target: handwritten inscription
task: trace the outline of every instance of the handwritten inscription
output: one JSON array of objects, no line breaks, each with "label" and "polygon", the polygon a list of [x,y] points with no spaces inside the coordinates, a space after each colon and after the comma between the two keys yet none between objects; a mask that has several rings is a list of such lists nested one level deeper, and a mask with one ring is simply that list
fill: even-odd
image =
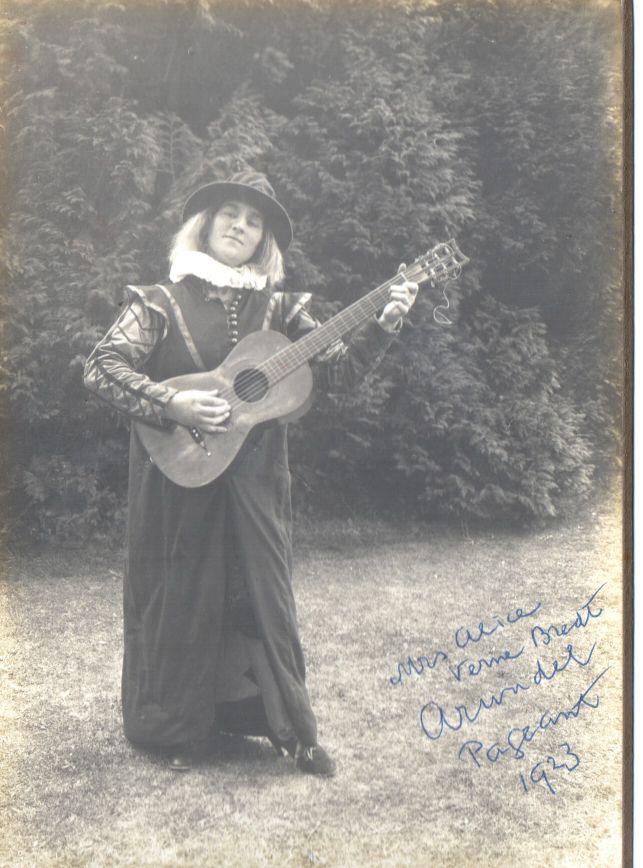
[{"label": "handwritten inscription", "polygon": [[[556,795],[556,790],[550,778],[551,773],[548,767],[549,766],[553,772],[563,770],[569,773],[574,772],[580,764],[580,757],[572,751],[571,747],[568,742],[563,742],[558,747],[565,750],[563,760],[559,762],[551,755],[547,755],[544,760],[538,761],[530,770],[528,777],[530,783],[535,785],[543,783],[551,795]],[[525,793],[529,792],[528,784],[523,774],[519,773],[519,778],[521,782]]]},{"label": "handwritten inscription", "polygon": [[[572,749],[568,742],[563,742],[558,745],[561,756],[557,758],[550,754],[537,761],[526,774],[519,773],[518,778],[522,785],[525,793],[529,792],[529,786],[543,783],[551,795],[556,795],[556,790],[551,779],[551,773],[563,770],[569,773],[574,772],[580,764],[580,758]],[[465,742],[458,755],[462,757],[463,752],[467,752],[477,767],[481,768],[484,761],[492,765],[496,763],[506,755],[507,749],[503,749],[498,745],[493,745],[484,752],[481,761],[479,755],[483,748],[482,742],[472,741]]]},{"label": "handwritten inscription", "polygon": [[588,698],[596,685],[606,672],[606,668],[581,692],[576,702],[566,709],[560,709],[553,713],[549,711],[543,712],[536,723],[520,727],[515,727],[508,730],[503,742],[495,742],[486,749],[482,742],[475,740],[468,740],[463,743],[458,753],[460,759],[470,758],[479,769],[486,762],[493,765],[506,756],[519,760],[525,758],[524,746],[530,744],[538,734],[558,725],[562,721],[578,717],[582,708],[596,709],[599,704],[598,698],[592,700]]},{"label": "handwritten inscription", "polygon": [[551,642],[552,638],[558,638],[568,635],[572,630],[585,628],[591,619],[599,618],[604,611],[601,607],[597,611],[593,611],[591,605],[595,598],[604,586],[604,582],[591,596],[586,603],[579,608],[573,621],[557,625],[552,624],[548,627],[544,628],[540,625],[534,626],[531,630],[531,639],[534,646],[537,647],[541,644],[547,646]]},{"label": "handwritten inscription", "polygon": [[[398,663],[396,673],[387,679],[391,687],[398,687],[439,669],[459,683],[472,683],[480,676],[494,670],[498,679],[506,669],[506,684],[481,692],[465,702],[431,699],[423,704],[419,713],[419,723],[423,736],[436,743],[449,732],[460,732],[500,707],[518,705],[526,692],[546,687],[569,670],[586,670],[593,662],[597,645],[580,642],[580,633],[603,614],[603,609],[596,601],[604,583],[577,609],[574,617],[554,623],[541,622],[541,601],[530,607],[518,606],[502,617],[495,615],[479,620],[475,627],[460,626],[452,632],[452,645]],[[457,752],[458,758],[476,770],[492,766],[505,759],[525,760],[531,743],[537,736],[564,721],[575,720],[583,710],[587,713],[598,707],[600,701],[595,687],[607,671],[607,666],[582,689],[576,699],[561,707],[544,710],[528,725],[510,727],[498,740],[486,744],[480,739],[466,739]],[[537,759],[526,772],[521,770],[517,780],[526,794],[533,787],[544,787],[550,795],[556,795],[559,778],[574,772],[580,764],[580,758],[565,741],[558,748],[566,752],[561,756],[550,753]],[[558,649],[554,659],[535,656],[532,668],[525,672],[527,646],[514,639],[503,651],[458,658],[457,651],[470,650],[494,636],[512,629],[515,633],[521,626],[528,628],[527,641],[531,654],[577,632],[579,636]],[[512,678],[508,674],[517,661],[521,661],[521,672]],[[524,624],[526,619],[537,619],[539,623]]]},{"label": "handwritten inscription", "polygon": [[498,655],[487,658],[480,658],[474,661],[465,659],[453,665],[447,664],[450,672],[457,681],[461,680],[463,667],[466,675],[473,677],[477,676],[483,671],[498,665],[503,662],[517,659],[522,656],[525,647],[521,647],[517,652],[513,654],[506,649]]},{"label": "handwritten inscription", "polygon": [[[440,663],[444,663],[454,678],[460,681],[463,668],[466,674],[474,677],[483,671],[508,660],[514,660],[521,656],[524,650],[524,645],[515,654],[505,649],[500,655],[474,660],[467,658],[453,664],[447,651],[440,649],[428,656],[410,657],[404,662],[398,664],[397,673],[389,678],[389,683],[393,686],[399,685],[406,679],[423,674],[436,668]],[[492,616],[492,620],[480,621],[476,628],[458,627],[454,632],[454,643],[458,649],[463,649],[471,643],[479,643],[483,638],[492,636],[499,630],[513,625],[525,618],[531,617],[537,613],[542,605],[539,601],[530,611],[525,611],[522,607],[518,607],[508,613],[504,620],[498,616]]]},{"label": "handwritten inscription", "polygon": [[430,658],[423,656],[415,658],[410,657],[404,662],[399,663],[397,674],[389,678],[389,683],[393,686],[400,685],[404,678],[408,679],[414,676],[421,676],[426,672],[435,669],[439,663],[444,663],[447,669],[456,680],[460,681],[463,674],[472,677],[476,677],[482,672],[507,661],[518,659],[524,652],[524,646],[513,653],[508,649],[503,650],[500,654],[476,659],[465,658],[457,662],[452,662],[448,654],[442,650],[438,651]]},{"label": "handwritten inscription", "polygon": [[513,612],[508,613],[506,620],[506,624],[499,616],[494,616],[494,623],[491,625],[486,625],[481,621],[472,632],[468,628],[460,627],[455,631],[455,643],[457,647],[463,649],[471,642],[478,642],[485,638],[493,635],[500,629],[513,624],[524,618],[531,617],[540,609],[541,604],[540,602],[530,611],[524,612],[522,608],[518,608]]},{"label": "handwritten inscription", "polygon": [[429,739],[436,740],[441,737],[445,729],[459,731],[465,723],[474,723],[483,710],[490,710],[503,704],[505,697],[527,691],[533,686],[538,686],[544,681],[551,681],[559,672],[564,672],[572,661],[580,667],[585,668],[591,661],[595,646],[594,644],[585,660],[577,657],[571,643],[566,648],[567,656],[562,664],[555,659],[549,672],[539,659],[536,671],[527,683],[519,682],[504,687],[496,694],[480,698],[472,710],[463,704],[457,705],[448,716],[443,707],[433,700],[425,704],[420,713],[420,721],[423,732]]}]

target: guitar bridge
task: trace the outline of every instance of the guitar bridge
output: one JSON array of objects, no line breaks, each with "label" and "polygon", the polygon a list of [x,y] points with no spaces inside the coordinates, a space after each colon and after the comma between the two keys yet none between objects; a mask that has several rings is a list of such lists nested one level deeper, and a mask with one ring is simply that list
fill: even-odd
[{"label": "guitar bridge", "polygon": [[204,438],[201,432],[196,426],[193,426],[188,429],[190,434],[195,442],[205,451],[207,456],[210,457],[211,453],[208,449]]}]

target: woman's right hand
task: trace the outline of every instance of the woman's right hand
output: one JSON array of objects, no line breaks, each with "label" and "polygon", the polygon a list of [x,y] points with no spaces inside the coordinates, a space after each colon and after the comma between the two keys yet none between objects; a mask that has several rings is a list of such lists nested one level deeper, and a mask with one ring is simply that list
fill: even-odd
[{"label": "woman's right hand", "polygon": [[197,427],[204,433],[219,433],[224,432],[228,429],[222,424],[229,418],[231,407],[225,399],[218,397],[218,390],[205,391],[197,390],[184,390],[176,393],[167,404],[164,411],[164,417],[187,427]]}]

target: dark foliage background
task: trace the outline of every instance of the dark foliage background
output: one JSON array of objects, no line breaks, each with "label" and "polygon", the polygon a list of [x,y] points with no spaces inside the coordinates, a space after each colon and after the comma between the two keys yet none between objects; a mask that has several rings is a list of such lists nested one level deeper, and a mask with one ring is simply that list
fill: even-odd
[{"label": "dark foliage background", "polygon": [[115,317],[123,284],[153,282],[166,277],[166,250],[186,194],[198,184],[247,165],[268,173],[297,226],[286,287],[312,291],[320,318],[356,298],[436,242],[454,236],[472,262],[449,292],[451,325],[436,324],[431,312],[441,299],[424,292],[402,334],[376,375],[353,397],[325,396],[292,432],[293,469],[300,509],[363,510],[523,522],[566,512],[613,469],[618,453],[621,382],[620,25],[617,2],[414,2],[215,2],[48,2],[9,0],[3,6],[3,122],[7,157],[3,162],[3,240],[2,359],[3,492],[9,529],[39,539],[113,534],[122,518],[127,442],[126,426],[85,394],[80,380],[84,359]]}]

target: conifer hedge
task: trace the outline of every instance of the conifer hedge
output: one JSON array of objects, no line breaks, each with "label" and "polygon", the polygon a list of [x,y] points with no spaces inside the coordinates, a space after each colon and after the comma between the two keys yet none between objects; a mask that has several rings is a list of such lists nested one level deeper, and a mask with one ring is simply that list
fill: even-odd
[{"label": "conifer hedge", "polygon": [[291,432],[295,489],[302,508],[360,508],[500,521],[556,516],[591,492],[594,471],[610,469],[619,445],[620,212],[618,16],[612,5],[532,2],[347,2],[124,3],[90,0],[67,5],[8,0],[2,22],[5,67],[13,70],[2,85],[7,153],[1,182],[9,207],[3,219],[2,410],[6,529],[34,539],[109,537],[122,525],[128,435],[124,424],[85,394],[80,378],[85,358],[116,315],[124,284],[165,279],[167,244],[186,194],[198,184],[248,166],[267,172],[293,219],[297,237],[288,260],[287,289],[312,291],[315,312],[323,318],[364,293],[438,241],[454,236],[471,260],[461,280],[448,288],[450,326],[434,320],[433,309],[445,300],[425,290],[385,362],[356,396],[325,396]]}]

